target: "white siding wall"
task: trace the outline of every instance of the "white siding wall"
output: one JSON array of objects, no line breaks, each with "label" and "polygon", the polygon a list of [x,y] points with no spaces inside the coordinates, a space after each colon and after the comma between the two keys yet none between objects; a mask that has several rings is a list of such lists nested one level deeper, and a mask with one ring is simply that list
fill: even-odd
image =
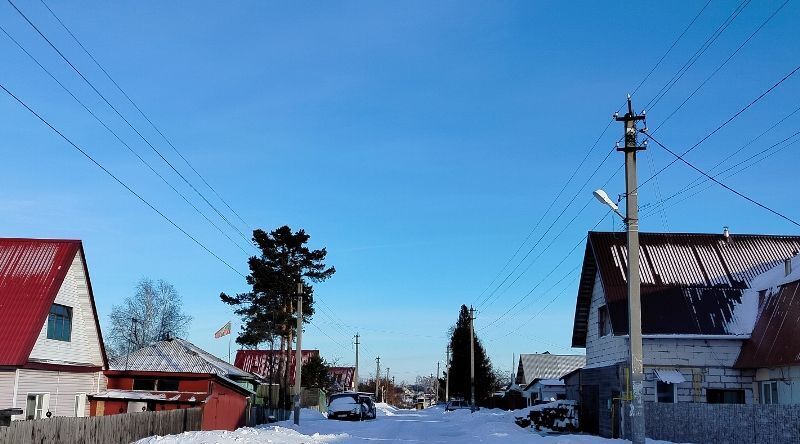
[{"label": "white siding wall", "polygon": [[89,297],[87,280],[81,257],[80,250],[74,260],[55,299],[55,303],[71,307],[73,317],[71,338],[70,342],[47,339],[47,320],[43,325],[29,359],[33,361],[62,364],[77,364],[102,366],[102,359],[99,338]]},{"label": "white siding wall", "polygon": [[13,407],[13,399],[15,375],[17,373],[13,370],[9,371],[0,371],[0,409],[9,408]]},{"label": "white siding wall", "polygon": [[[102,376],[100,372],[88,373],[76,373],[36,370],[20,369],[17,396],[17,407],[25,409],[28,393],[49,393],[49,410],[55,416],[75,416],[75,396],[79,393],[91,394],[97,391],[98,378]],[[89,405],[87,401],[84,416],[89,416]],[[14,419],[24,419],[24,415],[14,417]]]},{"label": "white siding wall", "polygon": [[603,367],[627,360],[627,339],[611,334],[601,337],[598,334],[598,308],[606,304],[602,286],[602,282],[599,273],[597,273],[595,279],[588,320],[588,326],[586,344],[586,367],[590,368],[595,367]]}]

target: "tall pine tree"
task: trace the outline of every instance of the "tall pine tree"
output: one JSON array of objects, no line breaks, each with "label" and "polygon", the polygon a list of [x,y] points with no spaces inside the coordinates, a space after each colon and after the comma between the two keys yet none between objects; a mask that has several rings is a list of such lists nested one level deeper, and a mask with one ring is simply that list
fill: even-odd
[{"label": "tall pine tree", "polygon": [[[451,359],[449,389],[451,398],[462,398],[469,401],[471,395],[470,378],[470,318],[469,309],[462,304],[457,322],[451,329],[450,334]],[[490,362],[482,345],[475,335],[475,390],[476,402],[483,406],[497,388],[497,381]]]}]

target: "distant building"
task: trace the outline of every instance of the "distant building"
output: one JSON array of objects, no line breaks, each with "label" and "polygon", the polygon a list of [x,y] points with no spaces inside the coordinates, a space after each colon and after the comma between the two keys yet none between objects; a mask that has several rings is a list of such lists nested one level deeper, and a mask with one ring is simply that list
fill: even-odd
[{"label": "distant building", "polygon": [[90,395],[92,417],[134,412],[170,410],[193,407],[203,407],[202,430],[233,430],[245,424],[245,413],[257,384],[257,376],[237,368],[184,340],[178,338],[157,342],[113,361],[109,370],[105,372],[108,388]]},{"label": "distant building", "polygon": [[566,374],[584,366],[587,358],[583,355],[558,355],[545,352],[544,353],[524,354],[520,354],[515,383],[523,387],[526,386],[536,379],[557,379]]},{"label": "distant building", "polygon": [[[278,368],[282,355],[287,354],[278,350],[238,350],[235,358],[234,365],[239,368],[247,372],[252,373],[267,381],[274,383],[279,383]],[[294,384],[295,370],[295,351],[289,351],[289,361],[290,385]],[[302,362],[301,365],[307,363],[311,358],[320,356],[319,350],[302,350],[301,355]]]},{"label": "distant building", "polygon": [[[751,365],[778,368],[792,363],[773,353],[760,364],[757,359],[739,358],[743,343],[753,344],[751,334],[760,309],[760,295],[748,290],[756,276],[780,264],[800,248],[800,236],[640,233],[641,310],[644,358],[644,397],[647,402],[752,403],[759,399],[753,388],[757,372]],[[620,403],[629,391],[628,364],[627,240],[624,233],[608,232],[589,232],[577,297],[572,347],[586,347],[586,367],[566,380],[571,384],[580,383],[581,426],[584,431],[608,437],[618,437],[621,427]],[[787,328],[781,335],[793,334]],[[773,305],[786,299],[776,298]]]},{"label": "distant building", "polygon": [[355,371],[355,367],[329,367],[329,376],[333,389],[341,391],[352,390],[357,390],[354,379]]},{"label": "distant building", "polygon": [[523,389],[522,393],[528,402],[528,406],[533,405],[539,402],[548,402],[552,400],[559,400],[566,399],[566,390],[564,381],[557,379],[542,379],[536,378]]},{"label": "distant building", "polygon": [[102,371],[108,367],[82,243],[78,240],[0,239],[0,409],[14,407],[23,409],[24,413],[11,419],[38,419],[53,416],[88,416],[87,395],[103,387]]}]

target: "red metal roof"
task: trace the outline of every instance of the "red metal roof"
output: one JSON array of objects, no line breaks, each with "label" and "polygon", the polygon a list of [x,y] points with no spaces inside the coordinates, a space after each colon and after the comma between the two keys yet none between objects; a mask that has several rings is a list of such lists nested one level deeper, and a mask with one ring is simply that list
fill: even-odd
[{"label": "red metal roof", "polygon": [[[268,380],[272,375],[276,381],[278,379],[277,372],[279,359],[281,355],[280,350],[238,350],[235,359],[234,365],[243,370],[257,375]],[[312,357],[319,356],[319,350],[302,350],[302,364],[307,363]],[[290,384],[294,384],[295,364],[295,352],[290,350]],[[270,371],[270,363],[272,367],[272,371]]]},{"label": "red metal roof", "polygon": [[750,339],[746,341],[734,367],[750,368],[775,367],[800,363],[800,281],[795,281],[782,286],[777,290],[770,289],[760,292],[760,313]]},{"label": "red metal roof", "polygon": [[48,315],[51,306],[70,266],[81,246],[79,240],[9,239],[0,239],[0,339],[0,366],[21,366],[25,364]]},{"label": "red metal roof", "polygon": [[[734,308],[740,304],[743,290],[748,288],[752,279],[790,257],[800,249],[800,236],[788,236],[733,234],[727,240],[720,234],[640,233],[640,260],[643,333],[648,334],[729,334],[726,327],[732,319]],[[575,322],[573,328],[573,346],[584,347],[591,296],[595,282],[595,275],[598,271],[610,313],[614,334],[626,334],[628,329],[627,302],[627,239],[625,233],[609,232],[589,232],[576,307]]]}]

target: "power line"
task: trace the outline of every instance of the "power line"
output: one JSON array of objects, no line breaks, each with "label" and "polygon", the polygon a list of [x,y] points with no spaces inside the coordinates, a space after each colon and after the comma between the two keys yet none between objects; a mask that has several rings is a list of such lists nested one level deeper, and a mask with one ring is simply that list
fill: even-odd
[{"label": "power line", "polygon": [[244,275],[190,234],[165,214],[148,201],[96,160],[86,151],[76,144],[48,121],[8,89],[0,82],[0,88],[10,96],[74,148],[122,186],[146,205],[168,222],[199,246],[241,277],[246,277]]},{"label": "power line", "polygon": [[[729,118],[681,154],[681,156],[684,156],[696,148],[731,122],[758,102],[792,76],[800,69],[800,64],[790,72],[742,108],[735,113]],[[679,160],[678,157],[663,167],[654,174],[642,182],[636,189],[637,190],[667,169]]]},{"label": "power line", "polygon": [[48,44],[52,49],[56,51],[59,55],[90,87],[150,148],[208,205],[239,235],[248,243],[250,242],[244,234],[227,219],[193,184],[178,170],[172,164],[146,137],[137,129],[131,123],[128,119],[123,116],[120,112],[83,74],[52,42],[49,38],[45,36],[39,28],[16,6],[12,0],[6,0],[15,10]]},{"label": "power line", "polygon": [[688,166],[717,184],[750,202],[784,219],[799,227],[800,227],[800,223],[793,219],[751,198],[727,185],[695,166],[680,155],[676,153],[664,145],[647,132],[643,132],[646,136],[679,160]]},{"label": "power line", "polygon": [[13,37],[8,32],[1,24],[0,30],[22,51],[34,62],[52,79],[95,119],[152,172],[157,176],[170,188],[177,194],[199,214],[240,250],[246,254],[248,253],[223,230],[195,205],[181,192],[174,186],[145,159],[129,145],[111,128],[102,120],[68,88],[59,80],[34,56]]},{"label": "power line", "polygon": [[174,145],[133,100],[113,78],[94,56],[82,43],[70,29],[49,6],[44,0],[40,0],[43,5],[88,56],[142,116],[170,146],[173,150],[233,214],[244,224],[249,227],[249,225],[228,203],[195,168],[189,161]]}]

